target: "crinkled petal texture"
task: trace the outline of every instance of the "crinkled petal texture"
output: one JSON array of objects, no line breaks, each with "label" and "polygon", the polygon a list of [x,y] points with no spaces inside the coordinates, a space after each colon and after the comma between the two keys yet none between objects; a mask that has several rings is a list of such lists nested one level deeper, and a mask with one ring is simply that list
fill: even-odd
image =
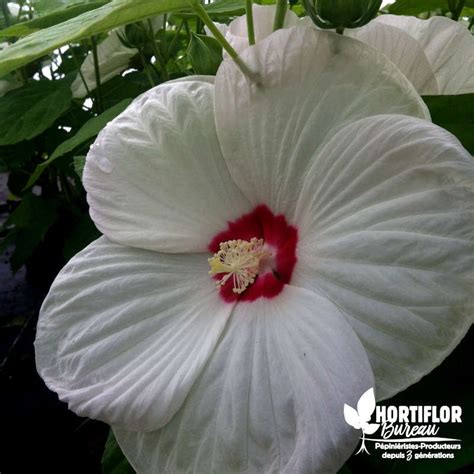
[{"label": "crinkled petal texture", "polygon": [[[393,15],[381,15],[373,22],[392,26],[412,36],[423,50],[430,64],[437,81],[439,94],[461,94],[474,92],[474,38],[466,27],[460,23],[444,17],[434,17],[428,20],[421,20],[414,17]],[[402,35],[399,35],[400,48],[404,48],[405,41]],[[387,35],[392,35],[395,41],[395,36],[391,30],[387,30]],[[371,28],[371,22],[367,27]]]},{"label": "crinkled petal texture", "polygon": [[400,70],[410,81],[415,87],[420,94],[430,95],[434,95],[438,94],[438,86],[436,78],[431,65],[423,49],[417,40],[408,33],[401,29],[391,25],[376,21],[372,21],[363,27],[355,29],[347,29],[344,33],[348,36],[358,39],[384,53]]},{"label": "crinkled petal texture", "polygon": [[286,286],[281,296],[270,300],[259,300],[251,304],[241,303],[237,305],[216,350],[176,416],[161,430],[149,433],[140,433],[114,428],[118,442],[137,471],[141,473],[288,473],[336,472],[355,448],[360,433],[344,422],[343,403],[356,404],[359,396],[374,384],[365,351],[340,310],[323,296],[303,289]]},{"label": "crinkled petal texture", "polygon": [[206,254],[171,255],[114,245],[103,236],[73,258],[58,275],[42,307],[35,342],[37,366],[40,374],[48,386],[78,414],[143,431],[154,430],[168,423],[181,405],[215,347],[231,313],[233,305],[222,303],[212,279],[207,275],[208,266]]},{"label": "crinkled petal texture", "polygon": [[214,123],[214,85],[208,82],[187,80],[163,84],[141,95],[118,117],[107,125],[99,135],[87,156],[83,179],[87,194],[91,216],[97,226],[110,240],[121,244],[158,251],[181,252],[206,251],[211,238],[220,231],[227,221],[232,220],[249,210],[247,201],[232,180],[222,155]]},{"label": "crinkled petal texture", "polygon": [[353,39],[332,33],[304,27],[296,27],[276,32],[256,45],[245,50],[240,57],[260,76],[261,84],[255,84],[240,72],[232,61],[224,61],[216,76],[216,116],[217,130],[224,157],[234,180],[254,205],[265,203],[276,213],[284,213],[291,222],[298,195],[316,152],[345,124],[360,118],[380,113],[400,113],[424,118],[428,117],[427,109],[411,84],[383,54]]},{"label": "crinkled petal texture", "polygon": [[357,121],[340,130],[315,157],[299,198],[296,215],[300,230],[299,257],[292,283],[324,294],[344,313],[367,350],[375,375],[378,399],[389,397],[417,381],[441,362],[464,336],[472,322],[473,311],[474,225],[474,165],[470,156],[451,134],[428,122],[404,116],[376,116]]},{"label": "crinkled petal texture", "polygon": [[[130,59],[138,53],[138,49],[125,47],[120,40],[118,35],[124,35],[124,27],[111,32],[107,38],[98,45],[97,50],[98,59],[101,81],[104,83],[122,72],[129,66]],[[70,87],[74,98],[82,98],[86,96],[88,92],[84,84],[84,79],[89,91],[93,91],[97,87],[93,55],[91,52],[85,59],[81,67],[82,78],[78,75]]]}]

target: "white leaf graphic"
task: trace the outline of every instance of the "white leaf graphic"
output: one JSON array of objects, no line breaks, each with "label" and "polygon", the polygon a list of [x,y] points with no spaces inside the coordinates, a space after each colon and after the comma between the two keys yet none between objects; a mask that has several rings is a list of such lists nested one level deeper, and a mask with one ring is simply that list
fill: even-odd
[{"label": "white leaf graphic", "polygon": [[361,425],[357,411],[353,408],[346,404],[344,404],[344,413],[345,421],[351,426],[356,429],[360,429]]},{"label": "white leaf graphic", "polygon": [[359,418],[361,423],[365,423],[369,421],[373,412],[374,412],[376,404],[375,399],[374,392],[373,388],[368,389],[360,398],[357,404],[357,410]]},{"label": "white leaf graphic", "polygon": [[378,424],[376,424],[364,423],[362,426],[363,433],[369,435],[371,435],[376,432],[380,425]]}]

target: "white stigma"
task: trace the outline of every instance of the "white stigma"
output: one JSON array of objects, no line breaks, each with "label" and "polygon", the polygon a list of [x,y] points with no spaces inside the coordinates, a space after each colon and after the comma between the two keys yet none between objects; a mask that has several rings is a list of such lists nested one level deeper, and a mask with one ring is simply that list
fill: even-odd
[{"label": "white stigma", "polygon": [[249,241],[241,240],[232,240],[220,243],[220,249],[213,257],[208,259],[211,269],[209,272],[212,275],[221,274],[225,274],[217,283],[218,287],[223,286],[232,276],[233,288],[233,292],[239,294],[246,290],[249,285],[253,283],[260,270],[260,263],[263,258],[270,256],[270,254],[264,247],[264,239],[253,238]]}]

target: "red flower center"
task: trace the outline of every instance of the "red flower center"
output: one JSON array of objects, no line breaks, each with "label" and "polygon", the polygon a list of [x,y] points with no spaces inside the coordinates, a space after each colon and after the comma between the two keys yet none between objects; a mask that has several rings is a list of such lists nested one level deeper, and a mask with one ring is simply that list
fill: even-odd
[{"label": "red flower center", "polygon": [[[296,253],[296,247],[298,239],[298,233],[296,228],[288,223],[283,215],[274,215],[266,205],[259,205],[251,212],[228,224],[227,229],[219,233],[213,238],[208,247],[210,252],[217,254],[221,247],[221,243],[240,240],[249,242],[253,239],[262,239],[270,256],[263,258],[260,263],[260,268],[253,282],[241,293],[235,293],[232,277],[228,279],[219,289],[221,297],[227,302],[239,301],[253,301],[261,297],[272,298],[278,295],[282,290],[285,284],[289,283],[297,260]],[[222,274],[217,274],[213,276],[217,280],[222,280]]]}]

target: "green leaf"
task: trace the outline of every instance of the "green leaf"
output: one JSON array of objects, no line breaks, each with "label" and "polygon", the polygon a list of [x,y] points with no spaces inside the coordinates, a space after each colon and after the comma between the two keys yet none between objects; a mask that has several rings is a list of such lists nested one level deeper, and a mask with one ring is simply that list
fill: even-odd
[{"label": "green leaf", "polygon": [[210,36],[202,35],[191,33],[192,35],[187,51],[190,61],[195,73],[201,75],[215,75],[219,66],[223,59],[222,52],[222,47],[216,39]]},{"label": "green leaf", "polygon": [[197,3],[198,0],[115,0],[97,9],[87,12],[54,26],[36,32],[22,39],[0,52],[0,77],[36,59],[65,44],[76,42],[80,40],[112,29],[125,24],[135,22],[154,15],[189,8],[190,4]]},{"label": "green leaf", "polygon": [[74,6],[78,4],[85,4],[92,3],[96,0],[31,0],[31,3],[35,11],[36,15],[43,16],[55,11],[68,7]]},{"label": "green leaf", "polygon": [[209,15],[224,15],[226,16],[241,15],[245,13],[245,0],[215,0],[217,1],[205,6],[206,10]]},{"label": "green leaf", "polygon": [[[392,14],[403,15],[417,15],[424,12],[429,11],[440,9],[445,10],[449,10],[448,4],[448,0],[398,0],[388,7],[388,12]],[[467,7],[474,7],[474,0],[466,0],[465,5]]]},{"label": "green leaf", "polygon": [[121,101],[128,98],[134,98],[141,94],[150,88],[150,83],[145,73],[143,72],[134,71],[123,76],[116,76],[102,85],[101,87],[102,101],[104,108],[108,108],[112,107]]},{"label": "green leaf", "polygon": [[104,112],[100,115],[89,120],[84,124],[74,136],[60,144],[46,161],[37,166],[30,178],[26,186],[27,189],[32,186],[38,179],[46,168],[55,160],[78,147],[97,135],[105,126],[108,122],[112,120],[124,110],[134,100],[130,98],[122,101]]},{"label": "green leaf", "polygon": [[[205,6],[207,13],[212,17],[231,17],[245,14],[245,0],[217,0]],[[253,3],[258,3],[264,5],[271,5],[276,3],[276,0],[263,0]],[[299,5],[300,9],[293,7],[294,13],[303,13],[304,10]]]},{"label": "green leaf", "polygon": [[104,454],[102,458],[102,474],[134,474],[135,472],[126,459],[119,447],[113,434],[111,429],[105,446]]},{"label": "green leaf", "polygon": [[35,81],[0,98],[0,145],[10,145],[35,137],[51,126],[70,106],[72,95],[70,89],[70,83],[67,79],[59,81]]},{"label": "green leaf", "polygon": [[[63,255],[67,261],[70,259],[93,241],[100,237],[101,233],[99,232],[88,214],[81,215],[83,216],[78,217],[67,236],[63,248]],[[77,158],[82,158],[85,162],[85,157],[74,157]]]},{"label": "green leaf", "polygon": [[103,0],[89,3],[76,5],[56,11],[44,16],[35,18],[31,20],[16,24],[10,27],[0,31],[0,38],[20,37],[28,35],[42,29],[50,27],[75,17],[88,11],[96,9],[110,2],[110,0]]},{"label": "green leaf", "polygon": [[424,96],[423,98],[429,109],[434,123],[446,129],[455,135],[461,142],[466,149],[472,154],[474,154],[474,93],[468,94],[445,96]]},{"label": "green leaf", "polygon": [[73,159],[74,170],[81,180],[82,180],[82,176],[85,165],[86,156],[75,156]]},{"label": "green leaf", "polygon": [[436,10],[439,8],[443,9],[448,10],[448,4],[447,0],[398,0],[387,8],[390,14],[407,15],[416,15],[428,11]]},{"label": "green leaf", "polygon": [[0,147],[0,173],[22,168],[26,166],[28,162],[33,159],[35,151],[31,142],[24,141],[13,146],[12,145]]},{"label": "green leaf", "polygon": [[11,238],[12,234],[14,235],[15,249],[10,260],[12,269],[15,272],[24,264],[43,240],[48,230],[54,223],[58,216],[58,202],[53,199],[49,199],[42,197],[38,197],[32,194],[27,194],[16,210],[10,216],[4,226],[15,226],[7,238]]}]

